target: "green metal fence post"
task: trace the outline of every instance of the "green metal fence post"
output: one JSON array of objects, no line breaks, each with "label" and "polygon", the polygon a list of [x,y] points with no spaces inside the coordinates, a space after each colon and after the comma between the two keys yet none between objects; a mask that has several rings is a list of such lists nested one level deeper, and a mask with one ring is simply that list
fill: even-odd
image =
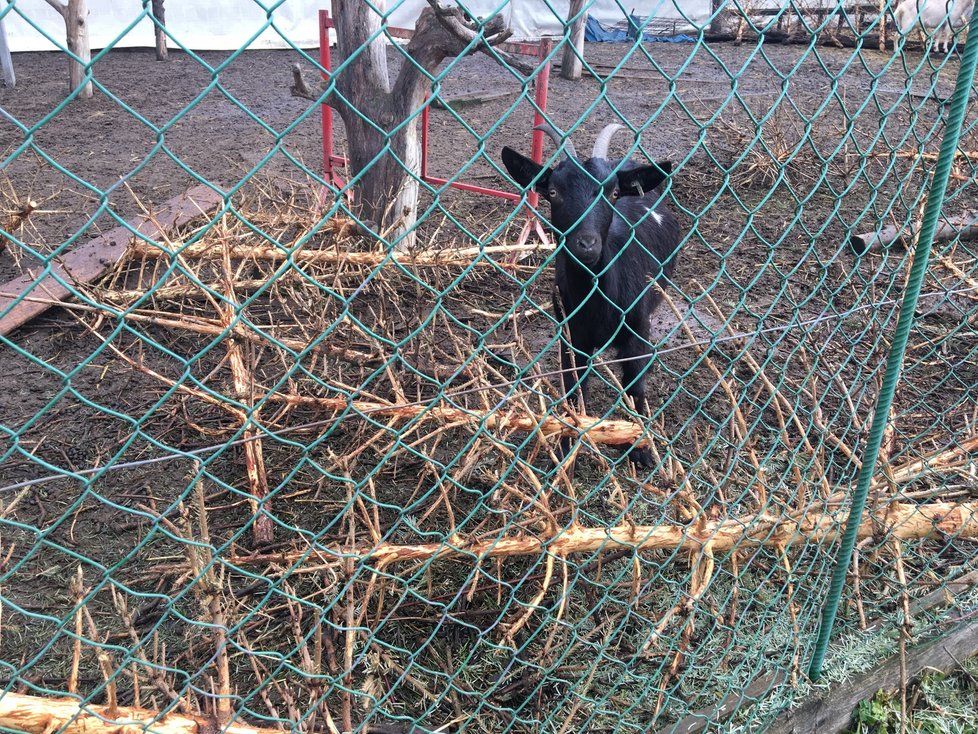
[{"label": "green metal fence post", "polygon": [[951,107],[918,238],[908,284],[902,302],[898,321],[888,358],[882,388],[876,404],[866,448],[858,476],[856,489],[842,542],[833,572],[828,597],[825,603],[815,649],[809,669],[809,677],[814,681],[819,679],[838,609],[859,526],[861,522],[872,477],[874,473],[884,432],[904,358],[905,351],[945,194],[952,164],[958,145],[978,59],[978,38],[970,34],[961,60]]}]

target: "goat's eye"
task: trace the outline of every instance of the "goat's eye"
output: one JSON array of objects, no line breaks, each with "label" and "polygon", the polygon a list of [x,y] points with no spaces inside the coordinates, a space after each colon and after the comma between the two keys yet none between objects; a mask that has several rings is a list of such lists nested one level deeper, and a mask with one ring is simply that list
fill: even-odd
[{"label": "goat's eye", "polygon": [[550,188],[547,193],[547,197],[550,199],[555,199],[557,196],[557,192],[555,188]]},{"label": "goat's eye", "polygon": [[620,189],[616,188],[612,190],[611,194],[611,198],[613,201],[618,199],[620,194],[619,190]]}]

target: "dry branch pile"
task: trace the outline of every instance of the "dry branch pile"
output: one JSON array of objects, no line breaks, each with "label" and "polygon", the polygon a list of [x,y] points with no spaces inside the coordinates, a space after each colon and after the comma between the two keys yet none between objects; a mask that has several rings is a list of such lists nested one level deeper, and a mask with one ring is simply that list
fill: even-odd
[{"label": "dry branch pile", "polygon": [[[197,721],[299,722],[308,731],[345,731],[378,717],[376,701],[397,698],[396,714],[428,717],[431,728],[467,717],[475,700],[493,700],[475,730],[496,731],[526,699],[545,707],[557,693],[545,682],[557,675],[579,694],[565,721],[607,721],[636,702],[678,717],[710,696],[697,660],[735,677],[741,657],[763,644],[794,678],[841,527],[877,382],[884,318],[850,342],[838,319],[782,332],[774,342],[761,341],[757,322],[718,292],[690,281],[683,286],[704,317],[726,329],[711,342],[699,338],[673,292],[666,298],[674,333],[658,354],[654,420],[637,424],[628,405],[615,404],[617,376],[607,357],[595,370],[597,398],[586,416],[563,408],[557,394],[556,324],[550,314],[547,251],[513,266],[510,246],[455,247],[398,255],[372,250],[346,219],[324,221],[312,194],[274,181],[205,231],[192,225],[159,247],[140,245],[72,311],[109,358],[105,369],[127,372],[154,406],[139,431],[195,454],[172,463],[171,483],[115,500],[130,523],[126,559],[106,580],[88,570],[71,585],[78,623],[66,665],[96,672],[86,681],[73,677],[69,693],[98,690],[109,705],[181,710],[153,728],[189,729]],[[895,593],[962,565],[978,536],[977,419],[958,402],[942,362],[913,363],[886,442],[860,539],[852,591],[858,613],[890,604]],[[974,353],[974,333],[938,323],[915,335],[910,352]],[[581,436],[577,475],[550,471],[550,446],[557,435]],[[653,474],[636,476],[614,447],[644,441],[659,462]],[[969,276],[958,251],[938,256],[935,277],[950,287]],[[61,721],[75,703],[53,702],[52,721]],[[685,708],[664,695],[671,685],[687,692]],[[655,693],[622,681],[655,680]],[[0,507],[0,516],[15,514],[19,499]],[[88,650],[105,641],[94,668]],[[138,721],[152,713],[118,710]],[[900,554],[900,578],[887,562]]]}]

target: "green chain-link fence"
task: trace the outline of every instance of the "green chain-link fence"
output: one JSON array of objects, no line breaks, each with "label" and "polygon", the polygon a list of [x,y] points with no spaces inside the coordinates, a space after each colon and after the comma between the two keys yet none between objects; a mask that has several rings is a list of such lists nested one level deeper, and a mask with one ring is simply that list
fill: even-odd
[{"label": "green chain-link fence", "polygon": [[[317,50],[264,51],[194,52],[171,30],[169,60],[116,47],[150,8],[84,67],[95,96],[83,100],[65,86],[65,40],[47,35],[63,52],[14,55],[18,86],[0,91],[4,372],[0,401],[0,723],[6,731],[59,732],[80,701],[100,719],[162,730],[196,714],[216,725],[335,732],[389,724],[468,732],[764,731],[815,689],[875,668],[899,648],[948,634],[973,616],[978,502],[978,251],[974,244],[978,136],[970,103],[978,46],[956,32],[950,53],[893,32],[891,7],[726,4],[695,15],[681,3],[635,9],[627,43],[585,45],[581,80],[550,77],[546,111],[535,94],[544,68],[569,63],[563,34],[538,58],[479,49],[481,25],[512,17],[509,5],[449,17],[469,35],[430,77],[421,58],[432,46],[392,39],[387,9],[365,2],[336,3],[332,17],[374,17],[374,45],[350,50],[341,34],[325,87]],[[554,244],[516,241],[532,207],[433,182],[435,176],[520,194],[499,160],[503,144],[529,154],[535,113],[586,148],[605,124],[623,123],[616,154],[673,163],[664,201],[681,220],[684,239],[664,302],[654,314],[646,406],[624,400],[614,350],[596,355],[587,414],[560,399],[561,316],[552,309]],[[429,109],[427,172],[414,202],[397,197],[400,170],[420,180],[413,135]],[[334,150],[361,163],[324,173],[322,100],[339,110]],[[386,52],[391,89],[369,95],[359,73]],[[41,26],[21,1],[0,5],[0,20]],[[653,467],[632,466],[621,449],[639,440],[652,451]],[[378,178],[397,207],[364,209]],[[400,110],[412,72],[429,95]],[[556,459],[559,434],[574,438],[576,464]],[[288,93],[296,61],[314,101]],[[277,32],[275,4],[253,33]],[[567,7],[538,5],[566,29]],[[544,161],[560,160],[548,141]]]}]

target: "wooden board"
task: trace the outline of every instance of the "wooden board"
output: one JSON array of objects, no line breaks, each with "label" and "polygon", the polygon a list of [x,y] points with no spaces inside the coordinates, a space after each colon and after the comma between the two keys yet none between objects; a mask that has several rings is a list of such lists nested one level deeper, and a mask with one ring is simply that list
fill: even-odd
[{"label": "wooden board", "polygon": [[[899,674],[899,655],[892,657],[880,667],[865,673],[856,681],[836,685],[828,691],[818,691],[793,709],[780,715],[770,732],[782,734],[807,731],[832,733],[846,729],[859,699],[847,709],[839,710],[835,719],[838,728],[818,728],[830,725],[824,713],[817,713],[826,707],[836,708],[840,705],[838,697],[849,687],[859,687],[858,681],[869,682],[870,687],[885,688],[884,678],[876,679],[895,659]],[[676,724],[659,730],[656,734],[695,734],[715,730],[718,724],[728,719],[742,707],[751,705],[767,696],[776,687],[789,684],[787,671],[779,670],[757,677],[741,691],[733,691],[716,704],[691,714]],[[953,595],[964,593],[978,583],[978,570],[954,580],[920,598],[911,601],[911,615],[916,615],[936,607],[953,602]],[[922,668],[912,668],[912,657],[930,651],[929,655],[942,644],[954,654],[949,657],[952,661],[970,656],[959,657],[953,646],[960,644],[962,638],[952,635],[908,652],[908,671],[915,676]],[[876,634],[887,622],[878,618],[867,627],[864,634]],[[969,635],[964,634],[964,648],[968,646]],[[946,669],[957,668],[956,663]],[[866,698],[876,695],[874,690]]]},{"label": "wooden board", "polygon": [[460,109],[466,107],[473,106],[493,101],[514,97],[518,94],[518,90],[494,91],[488,90],[449,97],[435,97],[432,101],[432,106],[439,109]]},{"label": "wooden board", "polygon": [[[6,335],[71,294],[71,289],[63,283],[91,283],[121,259],[130,244],[136,237],[130,229],[124,226],[119,226],[69,251],[51,263],[50,273],[44,274],[42,268],[29,270],[24,274],[0,286],[0,335]],[[213,211],[221,204],[223,196],[207,186],[199,185],[165,202],[160,208],[130,223],[143,239],[155,240],[164,232],[186,223],[195,217]],[[24,299],[12,306],[22,295]]]},{"label": "wooden board", "polygon": [[[887,659],[878,667],[844,682],[834,685],[827,691],[817,691],[798,706],[781,715],[768,730],[768,734],[835,734],[849,730],[857,705],[862,701],[871,698],[881,689],[895,691],[901,684],[901,657],[897,654]],[[965,622],[948,634],[923,645],[908,649],[906,656],[907,675],[913,679],[925,669],[949,672],[960,668],[959,662],[978,654],[978,625],[971,622]]]}]

